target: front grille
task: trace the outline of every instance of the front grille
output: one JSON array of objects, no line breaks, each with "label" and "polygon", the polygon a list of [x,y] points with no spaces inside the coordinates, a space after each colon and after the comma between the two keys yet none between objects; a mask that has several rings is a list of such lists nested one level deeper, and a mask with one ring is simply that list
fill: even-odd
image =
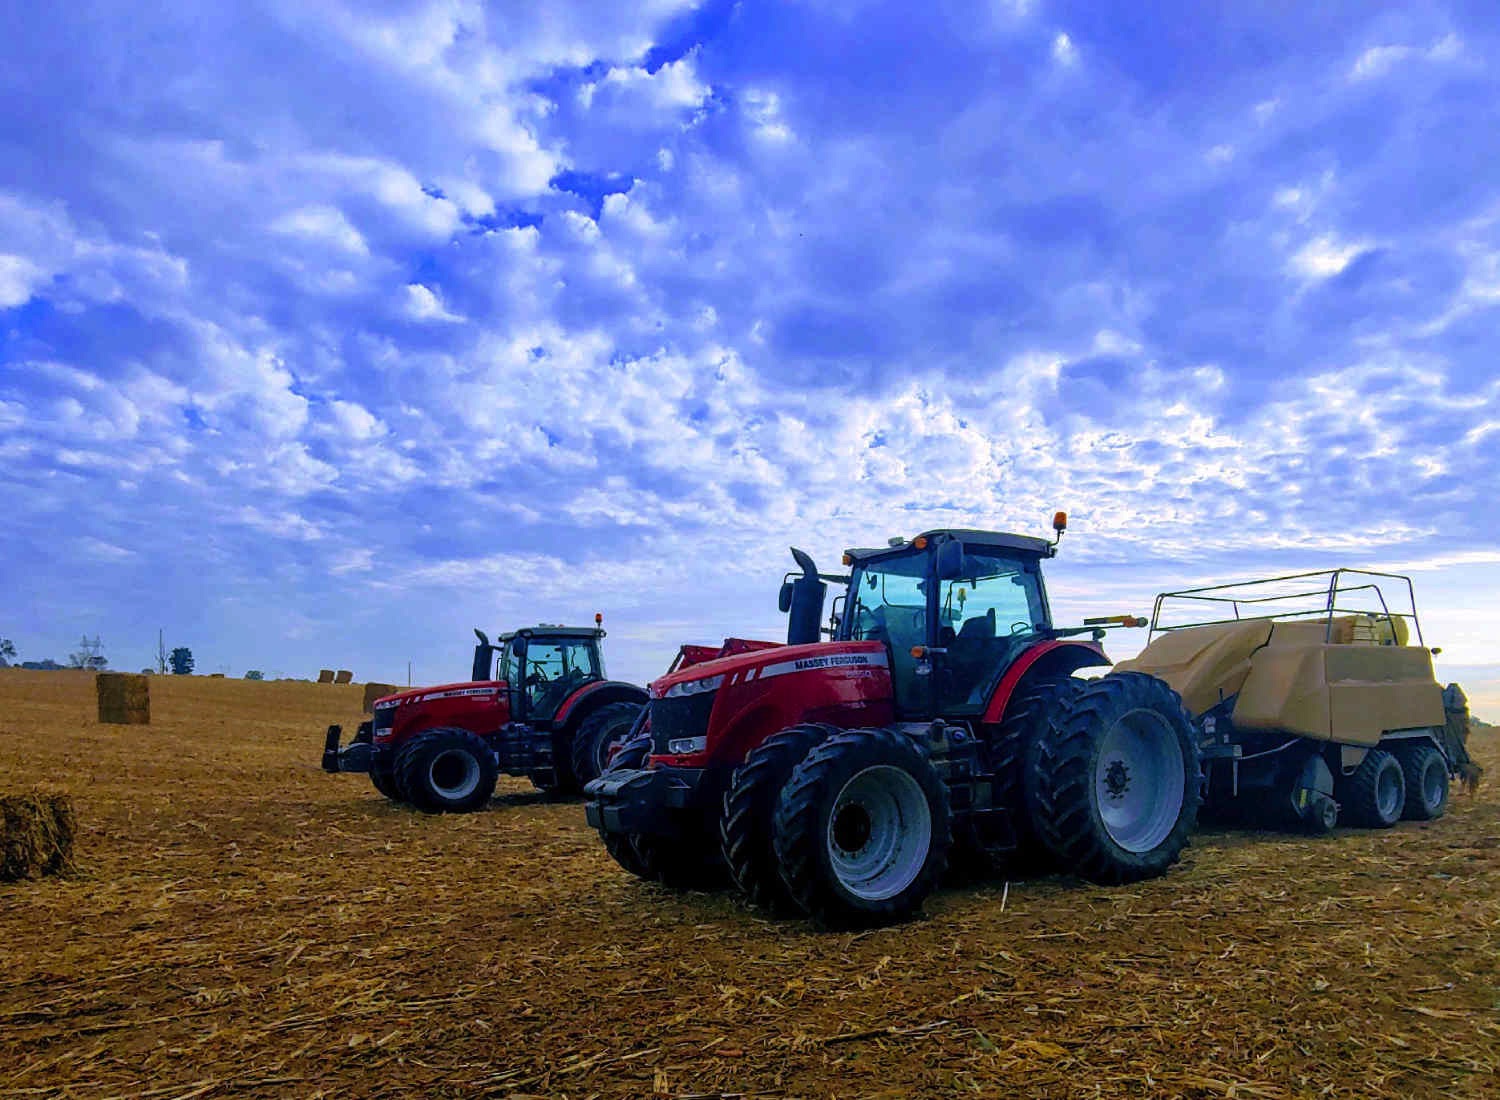
[{"label": "front grille", "polygon": [[668,741],[681,738],[703,736],[706,732],[717,691],[705,691],[694,694],[670,698],[658,698],[650,700],[650,718],[654,754],[668,754]]},{"label": "front grille", "polygon": [[399,708],[395,706],[377,707],[373,710],[372,721],[372,732],[377,733],[389,730],[393,725],[396,712]]}]

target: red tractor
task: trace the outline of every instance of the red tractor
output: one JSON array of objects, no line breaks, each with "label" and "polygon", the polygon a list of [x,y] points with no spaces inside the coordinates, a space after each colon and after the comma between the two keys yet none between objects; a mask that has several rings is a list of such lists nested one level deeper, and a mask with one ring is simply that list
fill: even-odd
[{"label": "red tractor", "polygon": [[[1065,869],[1100,883],[1122,883],[1162,874],[1178,858],[1195,824],[1202,791],[1196,734],[1178,696],[1163,680],[1140,673],[1112,673],[1090,680],[1073,676],[1079,669],[1110,664],[1100,645],[1105,625],[1145,625],[1127,615],[1060,629],[1053,625],[1040,566],[1058,543],[1011,534],[968,530],[936,530],[880,548],[847,551],[848,576],[821,575],[805,552],[791,551],[803,571],[782,585],[781,608],[789,614],[787,645],[723,657],[673,671],[650,684],[649,723],[618,750],[604,775],[587,785],[587,816],[618,863],[643,878],[675,886],[705,885],[727,874],[750,903],[844,927],[887,923],[913,914],[942,877],[954,848],[985,867],[1027,848],[1043,849]],[[848,584],[827,628],[820,627],[828,581]],[[1060,512],[1053,522],[1060,540],[1067,518]]]},{"label": "red tractor", "polygon": [[623,741],[642,712],[647,695],[639,686],[605,679],[600,642],[605,635],[597,618],[594,628],[542,625],[502,635],[494,645],[477,629],[472,681],[409,690],[374,701],[372,720],[361,724],[352,744],[339,748],[340,726],[328,727],[321,767],[328,772],[367,772],[379,793],[427,812],[466,812],[482,808],[492,795],[500,772],[528,778],[539,790],[570,795],[601,773],[614,746]]}]

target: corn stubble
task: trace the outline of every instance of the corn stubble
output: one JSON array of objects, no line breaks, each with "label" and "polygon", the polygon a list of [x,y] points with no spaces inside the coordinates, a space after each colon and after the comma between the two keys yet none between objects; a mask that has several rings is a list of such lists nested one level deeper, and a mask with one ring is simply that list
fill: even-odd
[{"label": "corn stubble", "polygon": [[[78,814],[72,873],[0,886],[0,1095],[267,1096],[934,1096],[1376,1098],[1491,1096],[1500,1056],[1500,798],[1493,783],[1456,797],[1446,819],[1376,832],[1339,831],[1326,838],[1226,832],[1198,835],[1181,865],[1163,878],[1114,890],[1042,878],[1005,884],[997,881],[939,892],[921,922],[859,934],[817,934],[798,921],[766,921],[719,894],[673,894],[630,878],[612,864],[575,804],[549,802],[509,780],[487,813],[434,818],[387,804],[361,776],[328,777],[316,767],[324,726],[358,722],[363,686],[154,677],[151,726],[100,726],[90,677],[0,670],[0,754],[11,790],[66,789]],[[1483,730],[1470,745],[1493,776],[1500,740]]]}]

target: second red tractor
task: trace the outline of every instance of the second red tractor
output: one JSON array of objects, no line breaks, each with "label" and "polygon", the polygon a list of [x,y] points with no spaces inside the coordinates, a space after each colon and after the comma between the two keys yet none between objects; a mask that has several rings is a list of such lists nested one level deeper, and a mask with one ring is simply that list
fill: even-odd
[{"label": "second red tractor", "polygon": [[[848,575],[820,575],[808,555],[794,549],[801,571],[782,585],[782,610],[789,614],[788,645],[729,655],[673,671],[649,685],[649,729],[623,744],[606,773],[586,787],[588,818],[618,863],[641,877],[673,885],[707,884],[725,872],[752,903],[838,926],[879,924],[914,913],[942,876],[952,854],[965,853],[986,863],[1031,846],[1046,850],[1062,867],[1101,883],[1121,883],[1160,874],[1177,860],[1195,824],[1202,786],[1196,734],[1176,692],[1160,679],[1139,673],[1111,673],[1089,680],[1073,674],[1108,662],[1100,645],[1105,625],[1140,625],[1126,615],[1069,629],[1054,626],[1041,570],[1057,542],[983,530],[936,530],[880,548],[847,551]],[[828,581],[848,585],[826,628],[821,626]]]}]

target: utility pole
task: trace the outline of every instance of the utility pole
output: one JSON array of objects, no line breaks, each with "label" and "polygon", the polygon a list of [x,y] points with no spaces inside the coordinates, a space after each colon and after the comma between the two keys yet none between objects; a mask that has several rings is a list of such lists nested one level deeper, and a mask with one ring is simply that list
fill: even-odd
[{"label": "utility pole", "polygon": [[407,686],[410,687],[412,686],[412,663],[409,659],[408,664],[408,679]]},{"label": "utility pole", "polygon": [[164,644],[164,631],[159,628],[159,634],[157,664],[157,670],[159,674],[166,675],[168,668],[168,656]]}]

